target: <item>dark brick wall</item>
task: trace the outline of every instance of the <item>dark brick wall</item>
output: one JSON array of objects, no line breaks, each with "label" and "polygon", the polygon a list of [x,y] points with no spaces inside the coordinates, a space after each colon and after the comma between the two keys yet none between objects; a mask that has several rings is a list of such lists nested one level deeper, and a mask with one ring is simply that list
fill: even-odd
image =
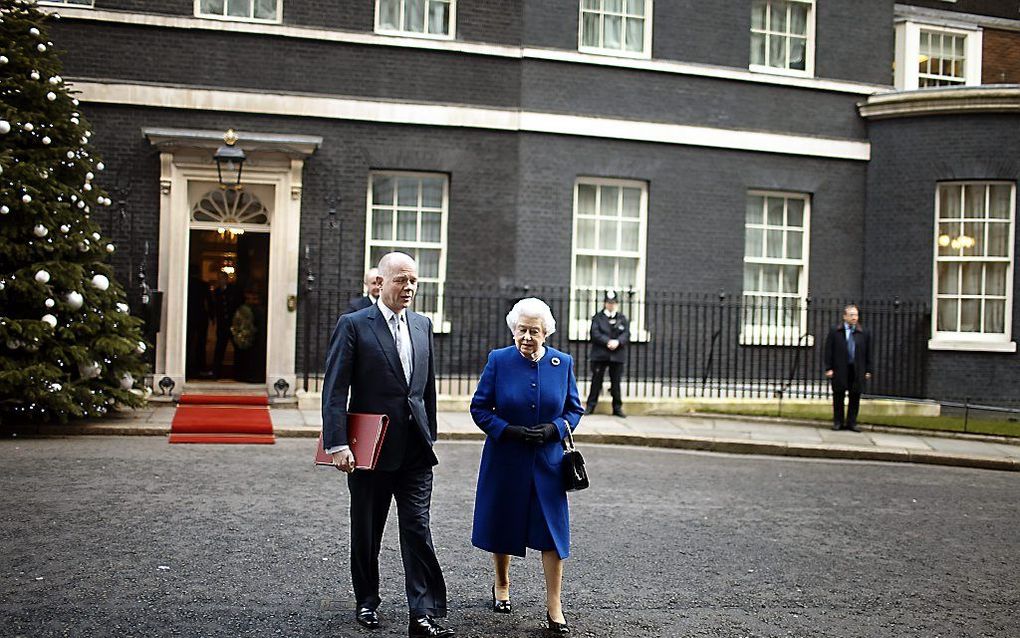
[{"label": "dark brick wall", "polygon": [[161,13],[175,15],[194,16],[194,0],[94,0],[94,8],[104,10],[117,10],[146,13]]},{"label": "dark brick wall", "polygon": [[987,84],[1020,84],[1020,32],[1007,31],[991,29],[985,29],[983,33],[982,45],[983,49],[982,58],[982,83]]},{"label": "dark brick wall", "polygon": [[307,92],[381,98],[511,106],[519,101],[519,63],[507,59],[398,48],[348,44],[217,32],[198,32],[119,25],[64,21],[53,28],[53,40],[69,54],[64,57],[65,75],[75,77],[109,78],[218,87],[250,88],[266,91]]},{"label": "dark brick wall", "polygon": [[[973,116],[936,116],[875,121],[869,124],[873,158],[868,169],[864,293],[868,296],[931,300],[932,290],[934,207],[937,181],[950,180],[1020,180],[1020,158],[1002,150],[1020,148],[1020,116],[990,114]],[[966,398],[999,401],[1008,394],[1017,397],[1016,387],[1020,387],[1020,355],[984,353],[930,352],[928,368],[928,395],[939,398]],[[1014,341],[1020,317],[1020,278],[1014,274],[1013,307]],[[1014,244],[1014,258],[1020,253]]]},{"label": "dark brick wall", "polygon": [[504,44],[519,46],[522,40],[523,0],[500,0],[496,2],[458,2],[457,11],[457,37],[462,40]]},{"label": "dark brick wall", "polygon": [[1007,18],[1020,19],[1020,0],[958,0],[954,2],[948,2],[944,0],[898,0],[901,4],[958,12]]},{"label": "dark brick wall", "polygon": [[745,199],[749,189],[772,189],[812,194],[811,245],[809,284],[812,296],[852,296],[860,293],[860,255],[856,247],[862,242],[865,168],[864,163],[798,158],[766,154],[652,144],[524,134],[521,145],[517,264],[518,279],[532,283],[569,284],[573,186],[578,176],[646,180],[649,188],[646,285],[649,289],[706,292],[724,290],[737,295],[742,289]]},{"label": "dark brick wall", "polygon": [[[893,56],[893,2],[889,0],[859,0],[854,2],[819,2],[816,23],[816,75],[820,77],[886,84],[891,84],[891,63]],[[745,68],[750,64],[750,2],[697,2],[693,0],[660,0],[654,3],[652,50],[654,58]],[[527,45],[570,50],[578,49],[578,2],[550,2],[543,0],[527,0],[524,10],[524,40]]]},{"label": "dark brick wall", "polygon": [[762,84],[748,83],[654,72],[561,63],[524,61],[521,78],[522,108],[532,110],[609,116],[622,118],[740,129],[778,131],[823,136],[865,138],[866,131],[855,105],[860,96]]}]

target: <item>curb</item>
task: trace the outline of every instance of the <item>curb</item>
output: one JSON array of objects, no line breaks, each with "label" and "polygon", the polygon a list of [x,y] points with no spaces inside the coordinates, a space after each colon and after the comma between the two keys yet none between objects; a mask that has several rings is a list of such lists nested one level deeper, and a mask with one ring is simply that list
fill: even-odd
[{"label": "curb", "polygon": [[[618,445],[748,455],[763,455],[806,458],[908,463],[1005,471],[1020,471],[1020,459],[946,454],[935,452],[904,449],[873,449],[850,446],[801,444],[795,445],[779,442],[697,437],[674,437],[625,434],[589,434],[581,433],[574,436],[575,442],[606,445]],[[65,425],[48,427],[46,433],[34,433],[23,435],[27,438],[41,438],[84,435],[103,436],[169,436],[170,426]],[[318,438],[319,428],[279,428],[274,431],[277,438]],[[485,435],[480,432],[440,432],[438,438],[445,441],[484,441]]]}]

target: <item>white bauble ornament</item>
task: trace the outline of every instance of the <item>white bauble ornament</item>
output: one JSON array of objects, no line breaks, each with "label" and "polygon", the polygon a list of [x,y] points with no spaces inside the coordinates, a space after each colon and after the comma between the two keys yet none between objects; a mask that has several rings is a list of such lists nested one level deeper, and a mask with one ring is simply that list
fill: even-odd
[{"label": "white bauble ornament", "polygon": [[30,132],[34,130],[34,125],[30,122],[25,122],[22,127],[24,131]]},{"label": "white bauble ornament", "polygon": [[88,143],[88,139],[84,136],[80,138],[80,144],[84,145]]},{"label": "white bauble ornament", "polygon": [[50,78],[49,77],[49,82],[54,85],[55,85],[59,84],[62,80],[62,78],[58,75]]},{"label": "white bauble ornament", "polygon": [[73,98],[72,100],[72,104],[75,106],[77,106],[79,105],[79,101],[77,98]]},{"label": "white bauble ornament", "polygon": [[46,51],[47,49],[46,45],[45,45],[41,43],[36,46],[37,50],[41,53]]},{"label": "white bauble ornament", "polygon": [[52,298],[48,298],[44,301],[44,305],[48,308],[53,308],[55,304],[55,302]]},{"label": "white bauble ornament", "polygon": [[101,372],[101,367],[99,363],[95,361],[88,364],[79,364],[79,372],[83,379],[92,379],[98,377]]},{"label": "white bauble ornament", "polygon": [[0,55],[0,64],[7,64],[9,61],[9,59],[5,56]]},{"label": "white bauble ornament", "polygon": [[99,241],[101,237],[99,233],[97,232],[93,232],[92,234],[92,238],[97,241]]},{"label": "white bauble ornament", "polygon": [[78,118],[76,117],[71,117],[70,120],[70,122],[76,125],[78,125],[80,122]]},{"label": "white bauble ornament", "polygon": [[96,165],[97,170],[101,171],[105,169],[105,166],[103,162],[98,162]]},{"label": "white bauble ornament", "polygon": [[49,388],[51,392],[58,392],[62,390],[62,388],[61,384],[57,383],[52,383]]},{"label": "white bauble ornament", "polygon": [[45,314],[41,320],[52,328],[55,328],[57,324],[57,318],[51,314]]},{"label": "white bauble ornament", "polygon": [[109,279],[105,276],[101,274],[97,274],[92,278],[91,282],[94,287],[101,291],[104,291],[108,289],[110,284]]},{"label": "white bauble ornament", "polygon": [[84,200],[79,200],[77,204],[77,206],[80,210],[81,209],[85,208],[85,204]]},{"label": "white bauble ornament", "polygon": [[90,181],[94,179],[94,174],[91,172],[87,172],[85,179],[88,181]]},{"label": "white bauble ornament", "polygon": [[88,183],[85,183],[83,186],[83,190],[87,192],[92,190],[92,185]]},{"label": "white bauble ornament", "polygon": [[70,197],[70,201],[72,202],[76,202],[77,200],[77,195],[73,194]]},{"label": "white bauble ornament", "polygon": [[36,71],[33,70],[30,74],[31,79],[34,80],[39,80],[40,78],[40,74]]},{"label": "white bauble ornament", "polygon": [[144,342],[139,342],[136,347],[134,351],[138,354],[141,354],[145,352],[147,347],[145,343]]},{"label": "white bauble ornament", "polygon": [[65,300],[72,309],[76,310],[82,307],[84,301],[83,297],[79,292],[75,291],[71,291],[66,294]]},{"label": "white bauble ornament", "polygon": [[118,311],[126,314],[129,313],[130,309],[128,305],[127,304],[122,302],[117,302],[116,307]]},{"label": "white bauble ornament", "polygon": [[47,284],[50,280],[50,274],[45,270],[39,270],[35,275],[35,279],[38,283],[43,284]]},{"label": "white bauble ornament", "polygon": [[52,140],[48,136],[44,136],[42,139],[42,143],[45,145],[49,145],[50,144]]},{"label": "white bauble ornament", "polygon": [[9,122],[5,120],[0,120],[0,134],[6,134],[10,132],[11,126]]},{"label": "white bauble ornament", "polygon": [[37,28],[34,27],[30,28],[29,33],[34,36],[40,36],[40,32]]},{"label": "white bauble ornament", "polygon": [[55,93],[51,92],[47,92],[46,97],[48,101],[55,101],[57,97]]},{"label": "white bauble ornament", "polygon": [[68,159],[74,159],[75,155],[73,151],[67,151],[66,155]]},{"label": "white bauble ornament", "polygon": [[28,194],[24,194],[26,195],[23,195],[21,199],[22,199],[23,203],[27,204],[31,202],[32,200],[31,196]]},{"label": "white bauble ornament", "polygon": [[120,380],[120,385],[121,389],[126,390],[130,390],[134,384],[134,380],[133,376],[129,373],[125,373]]},{"label": "white bauble ornament", "polygon": [[113,253],[115,250],[115,246],[111,243],[107,243],[109,244],[106,244],[105,248],[108,253]]},{"label": "white bauble ornament", "polygon": [[65,234],[69,232],[70,228],[70,226],[66,224],[60,226],[60,228],[61,232]]},{"label": "white bauble ornament", "polygon": [[10,210],[8,206],[4,205],[0,206],[0,214],[6,215],[9,214]]},{"label": "white bauble ornament", "polygon": [[48,233],[48,229],[44,225],[40,224],[34,227],[33,231],[35,235],[40,238],[45,237]]}]

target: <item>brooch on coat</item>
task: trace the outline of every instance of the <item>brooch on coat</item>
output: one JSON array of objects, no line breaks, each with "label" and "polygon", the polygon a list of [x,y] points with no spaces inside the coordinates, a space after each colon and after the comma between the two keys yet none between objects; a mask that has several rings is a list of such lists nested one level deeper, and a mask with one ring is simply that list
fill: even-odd
[{"label": "brooch on coat", "polygon": [[552,357],[550,361],[551,365],[556,366],[560,365],[561,361],[558,357]]}]

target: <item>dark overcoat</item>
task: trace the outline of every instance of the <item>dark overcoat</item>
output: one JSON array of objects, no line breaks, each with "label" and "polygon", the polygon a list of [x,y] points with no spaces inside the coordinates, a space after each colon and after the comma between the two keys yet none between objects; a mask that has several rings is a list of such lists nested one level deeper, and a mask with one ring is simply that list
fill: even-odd
[{"label": "dark overcoat", "polygon": [[[608,317],[602,310],[592,317],[590,333],[591,346],[590,355],[590,361],[606,361],[616,363],[623,363],[626,359],[625,348],[630,338],[629,319],[621,312],[617,312],[613,318]],[[620,345],[617,349],[612,351],[608,349],[607,344],[612,338],[619,341]]]},{"label": "dark overcoat", "polygon": [[[830,330],[825,341],[823,355],[823,361],[824,371],[833,370],[832,384],[834,388],[849,388],[849,373],[848,352],[844,326],[842,322]],[[855,376],[859,387],[863,387],[865,380],[865,374],[872,374],[872,350],[871,335],[858,324],[855,328],[853,334],[855,345]]]},{"label": "dark overcoat", "polygon": [[482,453],[476,495],[472,540],[475,546],[490,552],[525,556],[528,533],[528,517],[533,486],[560,558],[569,556],[569,520],[568,505],[561,474],[563,450],[560,440],[534,445],[502,438],[507,425],[532,426],[551,422],[557,426],[561,440],[578,425],[583,412],[577,391],[573,360],[569,355],[548,347],[540,362],[533,362],[523,357],[513,345],[490,353],[470,406],[473,421],[487,434]]}]

